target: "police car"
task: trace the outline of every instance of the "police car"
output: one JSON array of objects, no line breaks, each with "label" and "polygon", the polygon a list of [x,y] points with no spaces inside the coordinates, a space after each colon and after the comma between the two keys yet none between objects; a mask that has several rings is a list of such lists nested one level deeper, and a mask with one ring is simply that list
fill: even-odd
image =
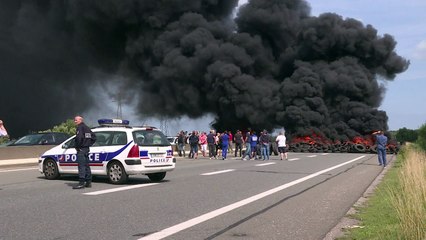
[{"label": "police car", "polygon": [[[129,121],[116,119],[100,119],[98,122],[100,126],[91,129],[96,134],[96,142],[90,148],[90,154],[89,156],[92,175],[100,175],[107,176],[110,182],[114,184],[118,184],[125,183],[128,179],[129,175],[143,174],[147,175],[150,180],[155,182],[163,180],[166,176],[166,172],[174,170],[176,161],[173,157],[172,147],[164,134],[158,129],[154,127],[142,126],[129,126]],[[39,159],[39,171],[48,179],[57,179],[60,175],[67,174],[78,174],[78,169],[77,156],[75,148],[75,135],[61,144],[45,152]]]}]

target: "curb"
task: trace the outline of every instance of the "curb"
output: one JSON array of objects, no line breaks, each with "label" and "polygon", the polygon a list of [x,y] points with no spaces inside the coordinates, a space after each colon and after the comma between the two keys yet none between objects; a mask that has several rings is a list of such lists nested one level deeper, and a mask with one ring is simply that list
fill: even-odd
[{"label": "curb", "polygon": [[16,165],[23,164],[38,164],[38,158],[27,158],[23,159],[8,159],[0,160],[0,166]]}]

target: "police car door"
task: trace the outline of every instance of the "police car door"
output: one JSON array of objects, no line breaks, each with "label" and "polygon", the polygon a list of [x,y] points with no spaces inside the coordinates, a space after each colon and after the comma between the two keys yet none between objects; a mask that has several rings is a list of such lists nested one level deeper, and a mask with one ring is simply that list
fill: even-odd
[{"label": "police car door", "polygon": [[62,145],[62,150],[61,154],[58,155],[58,164],[59,172],[62,173],[78,173],[78,169],[77,156],[75,146],[75,137],[74,137],[63,144]]},{"label": "police car door", "polygon": [[106,172],[106,168],[108,156],[111,151],[111,147],[110,147],[114,136],[114,132],[106,131],[97,131],[95,132],[94,132],[96,136],[96,142],[90,147],[89,160],[89,166],[90,164],[92,174],[105,174]]},{"label": "police car door", "polygon": [[[103,162],[107,158],[108,154],[108,138],[111,134],[99,132],[95,132],[97,139],[94,145],[90,147],[89,160],[89,164],[93,174],[106,172]],[[75,147],[75,138],[73,138],[68,141],[62,145],[63,152],[58,156],[58,165],[60,173],[70,173],[74,174],[78,173],[78,169],[77,154]]]}]

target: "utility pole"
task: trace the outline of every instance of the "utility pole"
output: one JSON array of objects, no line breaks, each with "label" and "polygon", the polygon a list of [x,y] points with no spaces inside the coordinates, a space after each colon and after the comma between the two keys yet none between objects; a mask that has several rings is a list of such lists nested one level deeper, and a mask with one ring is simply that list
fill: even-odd
[{"label": "utility pole", "polygon": [[162,130],[167,137],[169,135],[168,130],[168,119],[166,119],[162,117],[160,119],[160,126],[161,132]]},{"label": "utility pole", "polygon": [[122,119],[122,98],[121,91],[116,95],[115,99],[117,100],[113,100],[113,102],[117,102],[117,106],[116,117],[118,119]]},{"label": "utility pole", "polygon": [[119,98],[117,102],[118,102],[117,111],[117,117],[118,119],[122,119],[122,105],[121,98]]}]

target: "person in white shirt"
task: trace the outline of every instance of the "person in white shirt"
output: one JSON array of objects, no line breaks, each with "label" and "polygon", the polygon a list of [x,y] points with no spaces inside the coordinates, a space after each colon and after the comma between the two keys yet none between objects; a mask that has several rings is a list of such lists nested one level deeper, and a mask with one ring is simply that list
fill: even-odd
[{"label": "person in white shirt", "polygon": [[288,161],[288,157],[286,149],[286,141],[285,132],[283,129],[277,137],[276,140],[278,146],[278,150],[280,154],[280,159],[283,160],[285,156],[286,161],[287,159]]},{"label": "person in white shirt", "polygon": [[8,137],[8,135],[7,131],[4,126],[3,123],[2,119],[1,121],[0,119],[0,137]]}]

